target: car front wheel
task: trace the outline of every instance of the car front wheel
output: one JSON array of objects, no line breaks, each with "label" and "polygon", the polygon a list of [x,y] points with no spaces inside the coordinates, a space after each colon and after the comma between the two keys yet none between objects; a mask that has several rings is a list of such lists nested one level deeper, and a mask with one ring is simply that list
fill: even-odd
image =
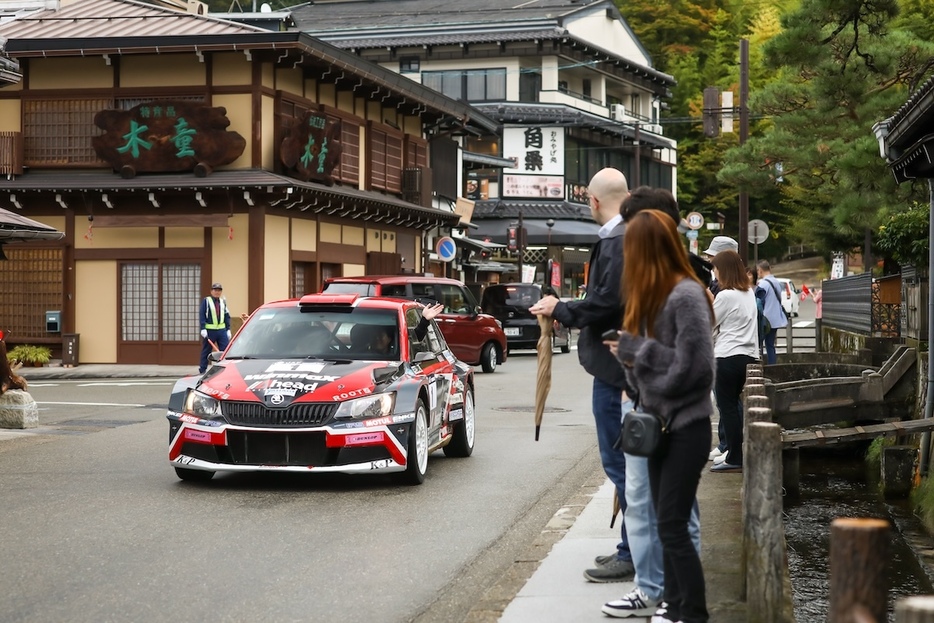
[{"label": "car front wheel", "polygon": [[419,400],[416,405],[415,418],[410,427],[407,449],[407,466],[405,471],[398,475],[399,482],[410,485],[419,485],[423,483],[427,472],[428,454],[428,443],[427,412],[423,402]]},{"label": "car front wheel", "polygon": [[463,411],[463,420],[456,423],[451,442],[443,448],[445,456],[452,457],[469,457],[472,453],[474,447],[475,429],[475,412],[472,389],[468,387],[465,392],[464,396]]},{"label": "car front wheel", "polygon": [[492,342],[489,342],[484,345],[481,356],[481,366],[484,373],[490,373],[494,372],[498,364],[498,359],[499,359],[497,350],[495,346]]}]

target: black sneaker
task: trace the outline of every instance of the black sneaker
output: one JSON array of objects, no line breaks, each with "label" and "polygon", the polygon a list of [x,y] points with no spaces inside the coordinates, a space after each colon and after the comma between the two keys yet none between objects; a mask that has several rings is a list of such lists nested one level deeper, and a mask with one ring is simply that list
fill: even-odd
[{"label": "black sneaker", "polygon": [[587,581],[598,583],[607,583],[628,581],[634,578],[634,567],[632,562],[618,559],[607,563],[604,566],[585,570],[584,576]]},{"label": "black sneaker", "polygon": [[595,566],[602,567],[618,559],[618,555],[615,551],[613,554],[603,556],[599,556],[595,557],[594,562]]}]

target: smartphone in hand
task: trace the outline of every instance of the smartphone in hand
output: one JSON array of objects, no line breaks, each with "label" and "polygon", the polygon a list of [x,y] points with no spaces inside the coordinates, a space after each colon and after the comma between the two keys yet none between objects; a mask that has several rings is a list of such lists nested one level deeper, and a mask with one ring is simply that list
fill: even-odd
[{"label": "smartphone in hand", "polygon": [[620,332],[616,329],[611,329],[604,332],[601,336],[601,341],[618,341],[620,337]]}]

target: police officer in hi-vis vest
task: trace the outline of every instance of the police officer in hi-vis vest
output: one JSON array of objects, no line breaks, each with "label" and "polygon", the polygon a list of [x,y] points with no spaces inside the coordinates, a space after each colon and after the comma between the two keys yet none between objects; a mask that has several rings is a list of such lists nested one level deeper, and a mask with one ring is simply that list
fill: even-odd
[{"label": "police officer in hi-vis vest", "polygon": [[225,350],[229,342],[231,335],[230,326],[231,320],[226,301],[222,296],[222,284],[215,282],[211,288],[211,295],[204,298],[200,306],[200,333],[202,340],[202,349],[200,359],[199,372],[204,373],[207,367],[208,357],[215,348],[221,351]]}]

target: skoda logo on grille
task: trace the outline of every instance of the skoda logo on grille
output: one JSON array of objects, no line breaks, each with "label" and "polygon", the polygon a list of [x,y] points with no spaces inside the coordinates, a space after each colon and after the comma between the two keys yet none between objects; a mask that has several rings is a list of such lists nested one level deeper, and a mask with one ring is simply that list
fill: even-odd
[{"label": "skoda logo on grille", "polygon": [[269,400],[272,405],[281,405],[284,401],[284,395],[277,393],[270,396]]}]

